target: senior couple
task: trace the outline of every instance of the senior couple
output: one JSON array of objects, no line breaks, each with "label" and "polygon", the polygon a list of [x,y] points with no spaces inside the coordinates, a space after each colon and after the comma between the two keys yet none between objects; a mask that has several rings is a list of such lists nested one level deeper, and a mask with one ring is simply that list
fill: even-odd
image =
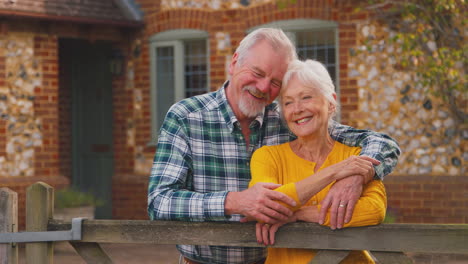
[{"label": "senior couple", "polygon": [[[258,221],[256,228],[257,242],[267,245],[274,243],[275,233],[282,224],[295,221],[314,222],[335,228],[378,224],[383,220],[386,208],[385,190],[381,181],[396,165],[400,151],[396,142],[388,136],[371,131],[359,130],[339,124],[331,119],[338,109],[333,83],[324,65],[312,60],[298,61],[294,46],[281,29],[261,28],[247,35],[236,50],[229,65],[230,79],[217,91],[185,99],[175,104],[169,109],[159,134],[157,148],[149,182],[148,199],[148,213],[151,220],[214,221]],[[313,250],[269,248],[268,255],[265,248],[188,245],[177,245],[181,255],[180,263],[308,263],[317,252]],[[372,259],[363,250],[348,254],[347,263],[372,263]]]}]

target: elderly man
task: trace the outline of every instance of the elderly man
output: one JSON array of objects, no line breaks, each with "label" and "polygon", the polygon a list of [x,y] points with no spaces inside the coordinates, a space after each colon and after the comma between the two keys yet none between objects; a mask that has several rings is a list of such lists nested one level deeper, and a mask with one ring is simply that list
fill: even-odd
[{"label": "elderly man", "polygon": [[[148,211],[150,219],[196,221],[239,221],[244,217],[272,224],[287,219],[293,212],[274,201],[279,200],[293,206],[295,202],[286,195],[272,190],[279,186],[269,183],[259,183],[248,189],[248,185],[251,178],[249,164],[252,153],[261,146],[285,143],[295,138],[281,121],[278,105],[273,101],[279,93],[288,63],[296,58],[295,48],[281,29],[262,28],[252,32],[243,39],[233,56],[229,67],[230,79],[217,91],[194,97],[185,99],[175,104],[169,109],[161,129],[149,183],[148,200]],[[358,130],[335,123],[330,128],[330,134],[332,138],[347,145],[362,147],[361,155],[369,156],[381,161],[381,165],[375,166],[375,178],[382,178],[394,169],[400,151],[397,144],[387,136],[369,131]],[[177,245],[178,250],[182,253],[184,263],[263,263],[267,252],[262,248],[253,248],[213,246]],[[337,214],[330,210],[333,220],[338,227],[351,218],[354,205],[362,191],[362,177],[352,176],[335,184],[322,207],[324,217],[329,208],[336,208],[341,200],[348,205],[345,218],[337,219]]]}]

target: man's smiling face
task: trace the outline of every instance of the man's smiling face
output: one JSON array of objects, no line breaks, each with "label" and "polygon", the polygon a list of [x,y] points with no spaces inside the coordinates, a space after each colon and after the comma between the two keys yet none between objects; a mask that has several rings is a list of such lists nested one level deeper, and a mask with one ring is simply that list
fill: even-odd
[{"label": "man's smiling face", "polygon": [[242,61],[238,61],[238,54],[235,53],[230,64],[229,71],[231,78],[227,93],[228,99],[238,119],[245,118],[253,118],[264,109],[265,106],[273,102],[280,92],[282,79],[287,68],[286,56],[280,51],[275,51],[267,41],[261,41],[252,47]]}]

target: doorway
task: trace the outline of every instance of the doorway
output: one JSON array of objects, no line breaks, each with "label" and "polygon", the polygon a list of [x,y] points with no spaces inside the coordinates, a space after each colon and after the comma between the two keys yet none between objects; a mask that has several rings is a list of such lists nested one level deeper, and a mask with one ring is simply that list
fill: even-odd
[{"label": "doorway", "polygon": [[114,164],[112,127],[113,123],[112,106],[112,76],[110,70],[110,55],[112,48],[110,43],[97,41],[93,42],[79,39],[61,39],[59,53],[60,61],[59,66],[64,73],[61,85],[65,85],[71,97],[70,101],[70,108],[71,150],[71,184],[74,188],[92,193],[105,202],[103,206],[97,207],[95,213],[95,219],[112,219],[112,179]]}]

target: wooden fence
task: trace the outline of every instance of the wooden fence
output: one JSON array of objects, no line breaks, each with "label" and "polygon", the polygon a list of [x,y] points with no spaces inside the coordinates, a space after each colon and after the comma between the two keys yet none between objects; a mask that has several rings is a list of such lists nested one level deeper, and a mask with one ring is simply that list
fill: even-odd
[{"label": "wooden fence", "polygon": [[[309,263],[338,263],[352,250],[367,249],[375,258],[377,263],[412,263],[411,259],[405,256],[404,252],[464,254],[468,253],[468,224],[382,224],[377,226],[348,228],[334,231],[329,228],[310,223],[291,223],[278,230],[275,247],[320,249],[319,254]],[[217,245],[258,247],[255,236],[255,228],[254,223],[198,222],[158,221],[132,220],[84,220],[82,224],[82,240],[69,242],[87,263],[113,263],[98,243],[133,243]],[[62,231],[71,229],[71,223],[53,219],[53,188],[46,184],[40,182],[30,186],[27,191],[26,218],[26,231]],[[6,188],[0,188],[0,215],[8,216],[0,219],[0,232],[16,232],[16,205],[8,205],[16,202],[15,194]],[[26,263],[44,264],[53,262],[53,242],[26,243]],[[11,244],[0,244],[0,264],[16,264],[18,259],[17,246]]]}]

